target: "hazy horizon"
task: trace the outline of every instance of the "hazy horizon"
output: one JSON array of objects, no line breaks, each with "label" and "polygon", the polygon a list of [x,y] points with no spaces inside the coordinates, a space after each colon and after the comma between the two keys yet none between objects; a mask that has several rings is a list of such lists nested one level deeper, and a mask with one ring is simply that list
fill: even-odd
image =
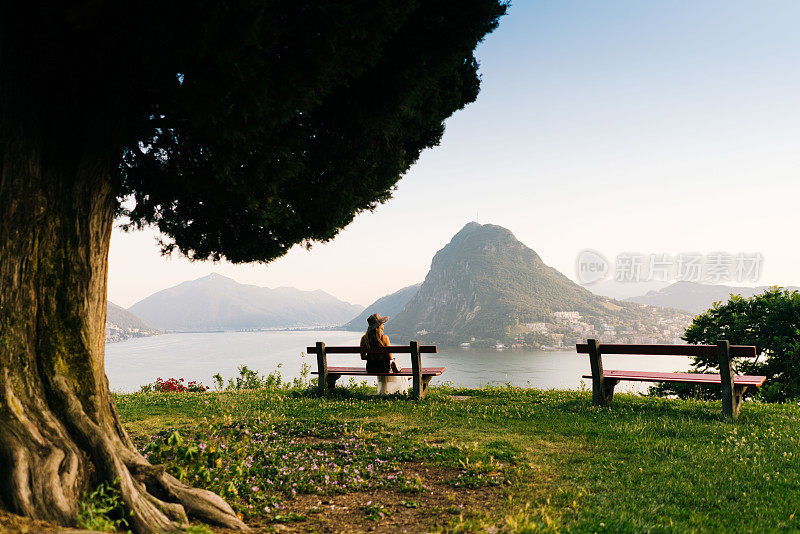
[{"label": "hazy horizon", "polygon": [[[112,234],[108,299],[126,307],[159,290],[215,272],[248,284],[271,287],[290,286],[305,290],[321,289],[347,302],[366,305],[381,296],[423,280],[434,254],[470,219],[505,226],[550,265],[576,280],[575,261],[582,249],[593,249],[610,258],[624,252],[662,254],[730,252],[763,254],[764,262],[758,285],[800,285],[800,251],[790,245],[795,198],[799,195],[800,143],[800,77],[798,73],[800,4],[784,1],[768,3],[707,1],[688,4],[664,4],[618,1],[596,4],[556,1],[516,4],[477,51],[484,83],[478,101],[450,118],[441,145],[426,152],[398,185],[394,198],[371,213],[363,213],[331,243],[317,244],[309,251],[297,246],[287,256],[267,265],[212,264],[160,256],[153,231]],[[728,281],[726,285],[755,285]]]},{"label": "hazy horizon", "polygon": [[[673,277],[667,281],[659,280],[624,281],[615,280],[613,274],[601,281],[594,283],[584,283],[567,273],[563,273],[576,283],[599,295],[623,300],[629,297],[640,296],[644,295],[650,291],[655,291],[679,281]],[[241,284],[274,289],[284,287],[296,287],[285,285],[265,285],[243,281],[237,278],[237,274],[223,274],[213,268],[209,273],[195,277],[181,280],[142,296],[131,303],[123,306],[127,308],[159,292],[176,286],[186,282],[192,282],[215,274],[227,277]],[[424,281],[424,276],[419,281],[399,287],[386,289],[384,293],[365,303],[353,302],[332,293],[323,287],[309,288],[296,288],[305,291],[322,290],[343,301],[365,307],[379,298],[393,293],[404,288]],[[738,287],[747,287],[777,285],[789,286],[791,284],[771,284],[744,282],[729,281],[725,282],[717,282],[716,285]],[[224,262],[209,262],[205,264],[215,267],[225,266],[232,267]],[[714,283],[701,279],[700,283],[714,285]],[[109,301],[120,306],[120,304],[109,297]]]}]

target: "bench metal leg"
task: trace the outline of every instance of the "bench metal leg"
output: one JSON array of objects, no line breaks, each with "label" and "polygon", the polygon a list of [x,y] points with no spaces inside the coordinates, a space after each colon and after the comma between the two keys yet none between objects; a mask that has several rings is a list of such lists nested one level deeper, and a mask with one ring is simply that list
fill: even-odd
[{"label": "bench metal leg", "polygon": [[748,386],[734,385],[733,398],[731,414],[732,419],[737,419],[739,415],[744,393]]},{"label": "bench metal leg", "polygon": [[326,382],[327,388],[327,393],[329,394],[333,392],[336,382],[342,375],[338,374],[334,374],[328,373]]},{"label": "bench metal leg", "polygon": [[722,411],[723,417],[727,417],[733,420],[738,418],[743,392],[743,387],[734,385],[734,374],[730,354],[730,343],[726,340],[718,340],[717,345],[717,350],[719,363],[722,394]]},{"label": "bench metal leg", "polygon": [[318,393],[323,396],[328,393],[328,387],[327,357],[325,345],[323,342],[316,342],[316,349],[318,368]]},{"label": "bench metal leg", "polygon": [[419,399],[423,398],[427,392],[428,387],[429,383],[434,376],[435,375],[423,375],[421,379],[421,389]]},{"label": "bench metal leg", "polygon": [[409,341],[412,370],[412,398],[415,400],[419,400],[424,396],[426,384],[423,384],[424,377],[421,374],[421,357],[419,347],[419,343],[416,341]]},{"label": "bench metal leg", "polygon": [[600,404],[601,406],[610,403],[613,398],[615,386],[619,383],[619,379],[612,379],[604,378],[602,382],[601,399]]},{"label": "bench metal leg", "polygon": [[618,381],[614,381],[609,387],[609,382],[605,379],[604,375],[600,345],[595,339],[588,339],[587,342],[589,349],[589,356],[592,375],[592,403],[596,406],[602,406],[608,403],[613,396],[613,391],[614,387]]}]

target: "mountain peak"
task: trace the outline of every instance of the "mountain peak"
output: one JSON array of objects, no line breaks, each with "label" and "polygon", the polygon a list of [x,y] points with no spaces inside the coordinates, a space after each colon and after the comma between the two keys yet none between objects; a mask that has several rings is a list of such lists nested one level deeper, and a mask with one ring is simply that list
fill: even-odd
[{"label": "mountain peak", "polygon": [[519,254],[523,256],[522,261],[537,265],[544,265],[536,252],[526,246],[518,240],[511,231],[501,226],[490,224],[480,224],[474,221],[465,225],[451,240],[446,246],[437,252],[432,261],[432,267],[454,260],[460,262],[466,259],[484,257],[488,255]]},{"label": "mountain peak", "polygon": [[236,280],[235,280],[215,272],[214,272],[202,277],[193,280],[189,283],[204,282],[225,282],[229,283],[231,282],[239,284]]},{"label": "mountain peak", "polygon": [[387,328],[403,337],[422,331],[429,332],[441,341],[452,342],[474,337],[496,339],[504,337],[507,328],[517,322],[533,322],[549,319],[555,311],[574,311],[597,314],[602,312],[599,299],[583,288],[579,287],[559,272],[543,263],[537,253],[520,242],[510,230],[498,225],[469,222],[434,256],[430,270],[422,285],[403,310]]},{"label": "mountain peak", "polygon": [[478,222],[474,221],[470,221],[455,235],[458,235],[466,232],[470,232],[481,227],[481,226]]},{"label": "mountain peak", "polygon": [[479,236],[484,237],[510,236],[513,239],[517,240],[511,231],[501,226],[487,223],[488,224],[481,224],[472,220],[466,224],[459,232],[455,234],[451,241],[453,240]]}]

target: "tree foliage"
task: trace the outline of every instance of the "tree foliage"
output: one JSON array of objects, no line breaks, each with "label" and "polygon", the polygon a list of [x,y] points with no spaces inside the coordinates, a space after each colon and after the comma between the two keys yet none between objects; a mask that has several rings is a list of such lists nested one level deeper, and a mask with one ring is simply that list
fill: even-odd
[{"label": "tree foliage", "polygon": [[[704,313],[696,316],[683,337],[687,342],[697,344],[714,344],[721,339],[726,339],[733,344],[746,345],[755,345],[759,356],[756,361],[740,360],[733,362],[736,373],[763,375],[768,378],[761,390],[762,398],[769,401],[779,401],[800,398],[800,293],[775,287],[749,298],[733,295],[724,303],[716,303]],[[716,358],[694,357],[693,368],[698,372],[720,372]],[[660,388],[662,393],[676,393],[684,396],[689,394],[691,388],[677,388],[670,385]]]},{"label": "tree foliage", "polygon": [[[748,374],[767,375],[767,381],[762,391],[763,398],[773,401],[800,398],[800,292],[772,288],[761,294],[748,298],[732,295],[726,304],[716,303],[710,310],[696,317],[687,330],[684,339],[690,343],[715,343],[719,339],[728,339],[732,344],[755,345],[760,358],[755,362],[744,360],[737,362],[736,371]],[[718,362],[697,358],[693,366],[698,370],[718,369]]]},{"label": "tree foliage", "polygon": [[190,486],[149,462],[134,445],[118,418],[104,370],[104,331],[109,244],[115,215],[127,214],[130,229],[154,224],[164,235],[163,251],[177,250],[193,259],[227,259],[233,262],[271,261],[297,244],[330,239],[358,213],[388,199],[396,182],[425,149],[440,142],[446,118],[476,98],[480,86],[473,50],[507,9],[497,0],[284,0],[95,2],[88,0],[61,2],[0,1],[0,393],[0,508],[35,518],[74,524],[81,494],[100,483],[116,480],[133,530],[139,534],[184,529],[190,516],[237,530],[247,527],[220,496]]},{"label": "tree foliage", "polygon": [[[137,204],[128,214],[135,225],[153,224],[173,239],[164,250],[175,248],[195,259],[226,257],[235,262],[273,259],[301,241],[330,239],[358,213],[388,199],[395,182],[416,160],[423,149],[438,144],[443,132],[443,120],[478,96],[479,82],[473,48],[495,25],[504,8],[494,1],[373,2],[298,2],[291,0],[272,10],[267,2],[246,2],[234,12],[217,2],[204,2],[182,31],[193,49],[159,77],[172,81],[139,115],[137,135],[127,144],[121,172],[122,194],[132,194]],[[201,44],[188,35],[203,35]]]},{"label": "tree foliage", "polygon": [[[56,4],[11,2],[3,14],[11,40],[33,34],[47,36],[24,53],[2,58],[7,73],[20,74],[30,90],[10,95],[29,104],[21,110],[44,106],[47,114],[64,116],[56,133],[66,144],[78,129],[91,129],[97,111],[116,128],[112,135],[102,134],[120,163],[117,181],[119,197],[135,199],[135,206],[127,211],[132,228],[152,224],[167,236],[162,246],[200,260],[226,258],[234,262],[268,261],[285,253],[293,244],[331,238],[358,213],[388,199],[397,180],[417,159],[421,151],[440,142],[446,118],[476,99],[480,85],[473,49],[496,25],[507,7],[496,0],[360,0],[313,2],[270,0],[150,2]],[[19,124],[33,118],[22,112]]]}]

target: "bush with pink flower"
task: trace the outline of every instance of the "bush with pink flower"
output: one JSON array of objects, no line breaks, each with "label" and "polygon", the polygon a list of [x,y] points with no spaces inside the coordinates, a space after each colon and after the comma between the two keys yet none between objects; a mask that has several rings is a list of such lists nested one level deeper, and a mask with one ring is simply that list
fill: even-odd
[{"label": "bush with pink flower", "polygon": [[142,392],[204,392],[211,388],[197,381],[189,381],[188,384],[184,385],[184,378],[173,378],[163,379],[159,376],[154,383],[143,385],[140,388]]}]

